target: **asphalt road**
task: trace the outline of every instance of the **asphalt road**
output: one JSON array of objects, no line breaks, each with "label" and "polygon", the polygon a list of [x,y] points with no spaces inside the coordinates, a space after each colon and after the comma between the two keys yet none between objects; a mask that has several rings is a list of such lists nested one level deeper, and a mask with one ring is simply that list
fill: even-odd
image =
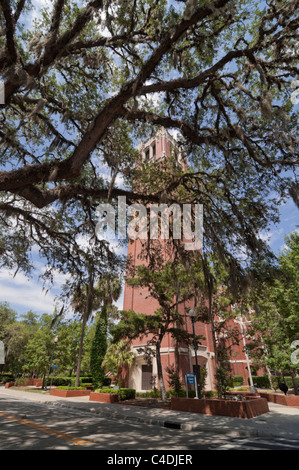
[{"label": "asphalt road", "polygon": [[[153,468],[160,463],[168,466],[177,466],[194,464],[199,457],[198,452],[204,450],[299,450],[299,441],[287,441],[283,439],[239,438],[232,438],[225,435],[218,435],[204,432],[173,429],[157,426],[105,418],[82,412],[33,402],[25,402],[15,399],[0,398],[0,450],[101,450],[108,464],[120,465],[124,464],[137,468],[143,468],[148,464]],[[140,455],[139,463],[136,451],[143,451]],[[125,458],[131,459],[124,462]]]}]

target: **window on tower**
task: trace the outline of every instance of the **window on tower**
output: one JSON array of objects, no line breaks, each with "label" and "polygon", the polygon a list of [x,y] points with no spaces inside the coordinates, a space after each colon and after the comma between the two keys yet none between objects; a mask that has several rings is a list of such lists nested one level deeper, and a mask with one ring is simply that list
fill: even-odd
[{"label": "window on tower", "polygon": [[156,144],[154,143],[152,147],[152,157],[155,158],[156,156]]}]

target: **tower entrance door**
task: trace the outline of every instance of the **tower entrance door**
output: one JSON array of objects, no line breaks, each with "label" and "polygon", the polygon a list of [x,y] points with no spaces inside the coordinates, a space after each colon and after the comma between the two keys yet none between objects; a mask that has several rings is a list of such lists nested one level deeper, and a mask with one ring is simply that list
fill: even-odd
[{"label": "tower entrance door", "polygon": [[147,365],[143,364],[142,367],[142,387],[141,385],[142,390],[151,390],[152,388],[152,365]]}]

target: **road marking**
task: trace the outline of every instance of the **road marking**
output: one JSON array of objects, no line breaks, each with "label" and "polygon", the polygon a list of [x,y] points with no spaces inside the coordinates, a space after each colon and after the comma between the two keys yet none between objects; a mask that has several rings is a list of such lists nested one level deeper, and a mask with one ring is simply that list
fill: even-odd
[{"label": "road marking", "polygon": [[48,427],[36,424],[31,421],[25,419],[19,418],[13,415],[8,414],[0,411],[0,416],[5,417],[3,418],[9,419],[32,428],[43,432],[60,438],[66,440],[75,444],[76,445],[80,445],[93,444],[96,442],[85,440],[86,439],[77,438],[69,434],[54,430]]}]

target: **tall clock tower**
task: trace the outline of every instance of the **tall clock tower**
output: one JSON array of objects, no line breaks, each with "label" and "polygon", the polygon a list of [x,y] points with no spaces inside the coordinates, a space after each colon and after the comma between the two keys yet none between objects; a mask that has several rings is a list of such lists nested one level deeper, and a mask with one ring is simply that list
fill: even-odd
[{"label": "tall clock tower", "polygon": [[[186,165],[183,154],[176,140],[162,127],[154,136],[138,145],[141,162],[161,161],[168,158],[173,158],[185,169]],[[136,365],[126,371],[126,385],[141,393],[158,386],[156,360],[154,356],[151,366],[148,364],[140,350],[147,345],[147,338],[133,340],[132,347],[137,355]],[[183,382],[186,373],[193,372],[195,363],[194,350],[186,345],[177,348],[171,335],[165,335],[161,345],[161,359],[165,385],[167,389],[167,374],[165,369],[178,363],[180,376]],[[158,300],[151,297],[147,288],[131,286],[125,283],[123,310],[132,310],[136,312],[151,315],[159,308]],[[196,322],[196,334],[205,337],[203,344],[199,346],[197,353],[199,366],[207,369],[206,389],[213,389],[213,371],[211,346],[212,342],[211,332],[207,324]],[[143,248],[142,240],[137,239],[129,241],[127,255],[131,268],[147,262],[140,256]],[[178,308],[179,313],[184,316],[184,327],[188,332],[192,333],[191,321],[185,308],[193,306],[192,301],[190,305],[180,304]],[[166,254],[165,249],[165,261],[170,261]],[[160,240],[162,248],[164,240]]]}]

